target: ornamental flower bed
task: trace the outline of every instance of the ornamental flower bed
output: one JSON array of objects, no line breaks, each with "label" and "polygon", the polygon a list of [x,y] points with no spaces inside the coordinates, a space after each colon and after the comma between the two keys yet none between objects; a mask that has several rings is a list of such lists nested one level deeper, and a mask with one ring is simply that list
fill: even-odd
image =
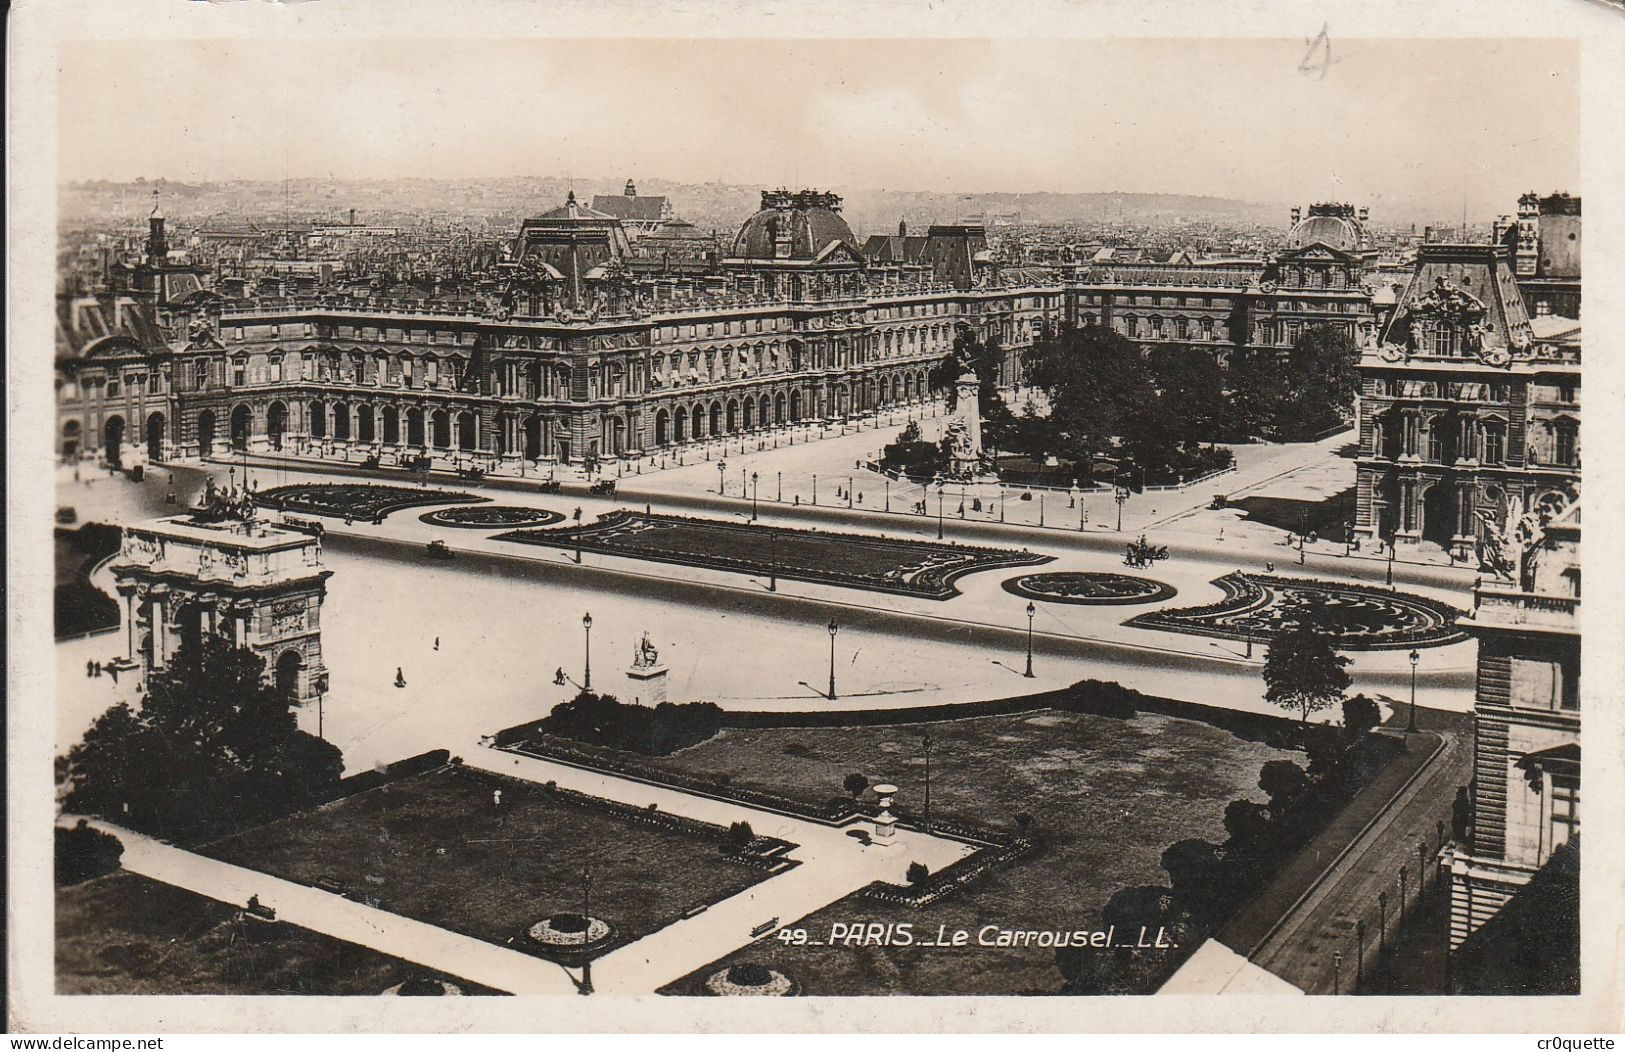
[{"label": "ornamental flower bed", "polygon": [[1177,591],[1171,586],[1157,580],[1115,573],[1084,572],[1062,572],[1028,575],[1004,580],[1002,587],[1013,594],[1036,601],[1084,605],[1126,605],[1156,602],[1173,597]]},{"label": "ornamental flower bed", "polygon": [[460,492],[360,483],[306,483],[276,487],[253,494],[254,503],[277,510],[333,517],[375,520],[397,511],[416,506],[479,502],[488,498]]},{"label": "ornamental flower bed", "polygon": [[1155,610],[1137,616],[1124,623],[1132,626],[1267,644],[1280,631],[1302,622],[1314,625],[1333,637],[1339,650],[1376,650],[1442,646],[1467,639],[1454,622],[1466,612],[1426,597],[1354,584],[1241,573],[1237,570],[1212,582],[1225,592],[1225,598],[1215,603],[1186,608]]},{"label": "ornamental flower bed", "polygon": [[465,529],[492,529],[548,526],[563,521],[564,516],[559,512],[536,508],[508,505],[483,504],[464,507],[441,508],[419,515],[420,521],[435,526]]},{"label": "ornamental flower bed", "polygon": [[608,513],[590,525],[538,531],[522,530],[497,535],[497,539],[725,571],[900,594],[940,600],[959,594],[953,583],[964,574],[990,569],[1037,565],[1053,561],[1051,557],[1016,550],[888,538],[869,535],[760,526],[723,521],[620,510]]},{"label": "ornamental flower bed", "polygon": [[715,972],[704,981],[703,988],[709,994],[717,996],[794,996],[798,991],[798,986],[793,979],[779,971],[752,963],[740,963]]}]

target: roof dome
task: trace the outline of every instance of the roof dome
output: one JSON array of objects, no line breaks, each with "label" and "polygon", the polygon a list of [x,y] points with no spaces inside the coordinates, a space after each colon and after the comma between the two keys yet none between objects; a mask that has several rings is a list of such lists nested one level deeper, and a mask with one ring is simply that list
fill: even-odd
[{"label": "roof dome", "polygon": [[1307,217],[1296,223],[1287,236],[1286,248],[1296,249],[1319,243],[1344,252],[1355,252],[1368,247],[1366,231],[1351,205],[1318,204],[1310,206]]},{"label": "roof dome", "polygon": [[733,241],[730,256],[742,259],[815,259],[837,242],[843,243],[856,255],[859,251],[857,241],[849,226],[839,215],[841,200],[836,194],[805,190],[794,193],[782,190],[762,191],[762,209],[743,224]]}]

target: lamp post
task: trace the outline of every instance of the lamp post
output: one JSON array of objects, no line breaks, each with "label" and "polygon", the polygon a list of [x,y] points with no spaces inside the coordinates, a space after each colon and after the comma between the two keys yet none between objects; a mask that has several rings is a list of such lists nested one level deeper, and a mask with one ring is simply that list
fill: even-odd
[{"label": "lamp post", "polygon": [[944,493],[945,487],[944,483],[939,482],[938,486],[939,508],[939,518],[937,535],[937,539],[941,541],[944,537],[944,501],[945,497]]},{"label": "lamp post", "polygon": [[1363,966],[1365,931],[1365,924],[1362,918],[1356,922],[1357,948],[1357,983],[1356,990],[1363,982]]},{"label": "lamp post", "polygon": [[592,624],[592,619],[590,612],[585,614],[582,620],[585,634],[583,692],[591,691],[590,646],[590,631]]},{"label": "lamp post", "polygon": [[1386,910],[1388,902],[1388,896],[1385,890],[1378,894],[1379,912],[1379,955],[1386,955]]},{"label": "lamp post", "polygon": [[849,510],[853,507],[853,489],[854,477],[849,475],[847,491],[848,505]]},{"label": "lamp post", "polygon": [[1427,850],[1424,839],[1418,838],[1417,844],[1418,866],[1418,905],[1420,906],[1422,895],[1425,889],[1425,881],[1427,869],[1426,864]]},{"label": "lamp post", "polygon": [[777,487],[776,494],[776,502],[782,502],[782,470],[776,473]]},{"label": "lamp post", "polygon": [[1409,716],[1407,731],[1412,732],[1417,731],[1416,720],[1416,692],[1417,672],[1420,656],[1418,650],[1414,649],[1409,654],[1409,660],[1411,668],[1411,690]]},{"label": "lamp post", "polygon": [[1407,901],[1407,887],[1408,867],[1401,865],[1398,872],[1400,893],[1399,906],[1399,924],[1404,925]]},{"label": "lamp post", "polygon": [[817,506],[817,474],[812,474],[812,502],[814,506]]},{"label": "lamp post", "polygon": [[590,931],[590,892],[592,880],[590,867],[584,867],[582,875],[583,913],[582,951],[583,955],[582,979],[577,991],[582,995],[589,995],[594,993],[591,978],[590,961],[586,949]]},{"label": "lamp post", "polygon": [[718,463],[719,477],[719,495],[725,495],[725,481],[726,461],[721,459]]},{"label": "lamp post", "polygon": [[1129,492],[1127,488],[1119,485],[1115,487],[1114,497],[1117,505],[1117,532],[1121,532],[1122,528],[1122,515],[1123,507],[1129,498]]},{"label": "lamp post", "polygon": [[1391,536],[1388,542],[1389,547],[1388,560],[1386,566],[1386,585],[1392,589],[1393,581],[1394,564],[1397,550],[1394,539]]},{"label": "lamp post", "polygon": [[1033,665],[1033,624],[1036,611],[1035,604],[1028,602],[1026,609],[1028,621],[1026,657],[1025,678],[1034,678]]},{"label": "lamp post", "polygon": [[835,677],[835,641],[839,628],[838,624],[832,619],[827,626],[830,638],[830,663],[828,699],[833,701],[837,699]]},{"label": "lamp post", "polygon": [[575,526],[575,539],[576,543],[575,560],[578,565],[582,563],[582,548],[581,531],[582,509],[578,507],[574,510],[573,519]]},{"label": "lamp post", "polygon": [[923,737],[922,741],[925,763],[924,821],[924,830],[929,833],[931,825],[930,812],[930,762],[931,752],[934,742],[932,737],[928,731]]},{"label": "lamp post", "polygon": [[889,513],[889,484],[890,480],[888,476],[884,480],[885,491],[884,510]]},{"label": "lamp post", "polygon": [[1332,956],[1334,968],[1334,995],[1340,994],[1340,969],[1343,956],[1342,951],[1333,951]]},{"label": "lamp post", "polygon": [[751,481],[752,506],[751,521],[753,522],[757,521],[758,515],[758,504],[757,500],[758,486],[758,473],[752,472],[750,477]]},{"label": "lamp post", "polygon": [[776,544],[777,530],[769,525],[770,567],[770,574],[769,591],[776,591],[777,561]]}]

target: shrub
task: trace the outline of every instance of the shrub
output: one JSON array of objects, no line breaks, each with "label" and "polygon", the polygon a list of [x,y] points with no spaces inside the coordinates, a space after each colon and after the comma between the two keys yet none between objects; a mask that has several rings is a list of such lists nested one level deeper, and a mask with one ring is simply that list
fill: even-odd
[{"label": "shrub", "polygon": [[926,879],[930,874],[929,868],[925,864],[918,861],[912,861],[908,867],[906,873],[906,878],[910,884],[917,884]]},{"label": "shrub", "polygon": [[71,829],[56,828],[55,833],[55,876],[58,884],[67,885],[79,883],[116,870],[123,852],[123,846],[116,837],[90,827],[85,819],[80,819],[77,825]]},{"label": "shrub", "polygon": [[868,779],[860,773],[848,773],[843,780],[843,787],[848,794],[855,798],[863,793],[869,784]]},{"label": "shrub", "polygon": [[560,913],[549,918],[549,922],[552,928],[558,932],[573,934],[586,931],[589,923],[587,918],[583,915],[578,913]]},{"label": "shrub", "polygon": [[724,844],[724,850],[737,853],[746,850],[755,838],[755,834],[748,822],[740,821],[731,823],[726,834]]},{"label": "shrub", "polygon": [[1373,729],[1381,723],[1381,711],[1377,703],[1363,694],[1344,700],[1342,708],[1344,728],[1348,736],[1356,738]]},{"label": "shrub", "polygon": [[728,969],[727,976],[728,981],[737,986],[765,986],[772,980],[771,972],[762,965],[751,963],[738,963],[733,965]]},{"label": "shrub", "polygon": [[539,730],[565,738],[659,757],[709,739],[722,727],[722,711],[712,703],[661,704],[652,708],[621,703],[615,697],[583,691],[572,700],[558,705],[539,725]]}]

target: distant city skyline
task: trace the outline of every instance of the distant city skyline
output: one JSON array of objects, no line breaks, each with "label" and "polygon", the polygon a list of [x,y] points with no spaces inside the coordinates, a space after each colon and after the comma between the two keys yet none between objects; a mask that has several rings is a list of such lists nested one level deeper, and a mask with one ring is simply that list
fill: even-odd
[{"label": "distant city skyline", "polygon": [[1465,215],[1471,223],[1508,211],[1524,190],[1579,192],[1578,49],[1570,42],[1542,40],[1355,40],[1335,42],[1330,69],[1306,72],[1303,40],[1116,40],[1108,41],[843,40],[117,41],[74,43],[60,53],[58,180],[367,178],[615,177],[938,193],[1156,193],[1206,195],[1264,204],[1348,199],[1390,218]]}]

